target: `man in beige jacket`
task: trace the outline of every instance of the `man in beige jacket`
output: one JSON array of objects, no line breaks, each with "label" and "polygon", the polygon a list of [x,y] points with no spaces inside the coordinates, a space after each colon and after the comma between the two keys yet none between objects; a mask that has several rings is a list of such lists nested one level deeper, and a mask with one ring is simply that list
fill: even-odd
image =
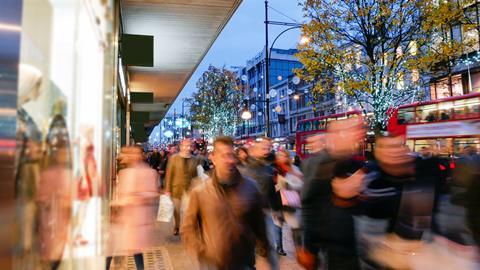
[{"label": "man in beige jacket", "polygon": [[[190,194],[189,204],[182,225],[182,239],[186,248],[197,260],[201,269],[225,269],[234,270],[255,269],[255,246],[257,242],[260,255],[270,254],[271,247],[267,238],[264,214],[262,207],[262,197],[254,181],[242,176],[236,168],[236,160],[233,148],[233,140],[229,137],[221,137],[216,139],[211,157],[215,168],[210,177],[194,188]],[[278,269],[278,261],[273,257],[268,259],[272,269]]]},{"label": "man in beige jacket", "polygon": [[180,149],[179,153],[172,156],[170,158],[167,165],[165,182],[166,184],[166,191],[171,197],[175,207],[174,212],[174,235],[178,235],[180,224],[180,215],[182,202],[186,197],[191,185],[192,181],[197,175],[197,167],[199,163],[198,159],[191,155],[192,147],[192,143],[190,139],[184,139],[180,144]]}]

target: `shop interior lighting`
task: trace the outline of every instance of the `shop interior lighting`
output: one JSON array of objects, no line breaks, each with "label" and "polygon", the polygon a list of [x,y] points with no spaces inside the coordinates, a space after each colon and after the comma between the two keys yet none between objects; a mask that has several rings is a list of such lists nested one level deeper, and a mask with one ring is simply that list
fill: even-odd
[{"label": "shop interior lighting", "polygon": [[122,95],[125,96],[126,94],[126,88],[125,73],[124,73],[122,60],[120,57],[119,62],[119,69],[118,69],[120,80]]},{"label": "shop interior lighting", "polygon": [[20,25],[8,24],[4,23],[0,23],[0,31],[6,31],[17,32],[21,32],[21,27]]}]

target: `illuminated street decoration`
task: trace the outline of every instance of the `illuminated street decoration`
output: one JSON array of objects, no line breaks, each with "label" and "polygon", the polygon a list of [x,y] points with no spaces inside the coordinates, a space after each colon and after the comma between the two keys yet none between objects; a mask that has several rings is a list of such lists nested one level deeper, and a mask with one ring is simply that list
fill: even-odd
[{"label": "illuminated street decoration", "polygon": [[164,136],[168,138],[174,137],[172,136],[174,135],[173,132],[171,130],[168,130],[164,132]]},{"label": "illuminated street decoration", "polygon": [[239,112],[243,95],[236,83],[235,74],[227,69],[211,66],[204,72],[202,76],[197,82],[198,91],[193,96],[195,102],[191,107],[192,121],[193,127],[202,128],[206,137],[211,138],[221,135],[234,136],[237,125],[241,121]]}]

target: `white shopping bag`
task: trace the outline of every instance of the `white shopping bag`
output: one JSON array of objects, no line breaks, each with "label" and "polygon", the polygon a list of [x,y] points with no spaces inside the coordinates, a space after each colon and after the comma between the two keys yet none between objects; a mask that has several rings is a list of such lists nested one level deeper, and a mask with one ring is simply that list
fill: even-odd
[{"label": "white shopping bag", "polygon": [[174,205],[170,197],[166,195],[161,195],[160,198],[159,202],[159,206],[157,216],[157,221],[162,222],[170,222],[172,219],[174,211]]}]

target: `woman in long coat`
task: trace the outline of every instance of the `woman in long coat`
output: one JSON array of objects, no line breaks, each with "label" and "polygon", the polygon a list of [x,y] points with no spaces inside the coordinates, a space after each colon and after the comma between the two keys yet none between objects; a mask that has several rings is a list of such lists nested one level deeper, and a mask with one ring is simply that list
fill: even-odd
[{"label": "woman in long coat", "polygon": [[[154,233],[155,220],[158,207],[158,201],[159,195],[157,189],[157,183],[158,175],[156,171],[152,169],[144,162],[141,149],[136,147],[126,147],[121,150],[120,162],[127,167],[119,171],[116,199],[111,203],[114,210],[111,239],[111,251],[114,256],[125,256],[134,255],[136,265],[138,270],[144,268],[142,252],[150,248],[154,247],[153,237]],[[108,269],[113,257],[107,257],[107,269]]]}]

